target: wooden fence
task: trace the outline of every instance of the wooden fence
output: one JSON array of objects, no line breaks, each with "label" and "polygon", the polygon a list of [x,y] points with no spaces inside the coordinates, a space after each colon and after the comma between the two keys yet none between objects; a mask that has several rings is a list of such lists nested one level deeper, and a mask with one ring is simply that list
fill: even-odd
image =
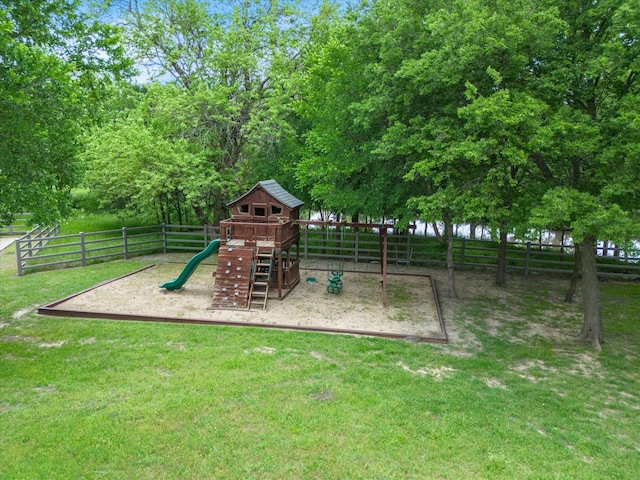
[{"label": "wooden fence", "polygon": [[[348,269],[350,264],[355,264],[380,261],[380,239],[377,233],[350,231],[340,231],[333,229],[306,229],[302,231],[301,248],[301,256],[308,261],[321,259],[329,263],[330,267],[338,269]],[[507,269],[527,275],[533,272],[541,272],[571,274],[574,264],[574,249],[572,245],[535,244],[531,242],[509,242],[507,249]],[[387,263],[426,267],[446,265],[446,244],[428,236],[409,234],[394,235],[387,237]],[[498,242],[486,240],[473,240],[457,237],[454,241],[454,261],[457,269],[475,268],[497,268],[498,256]],[[640,258],[626,256],[626,258],[607,256],[608,252],[614,252],[613,248],[604,251],[600,247],[597,251],[597,266],[599,277],[640,278]]]},{"label": "wooden fence", "polygon": [[21,235],[27,234],[30,230],[28,224],[29,219],[32,215],[29,213],[24,213],[20,214],[16,214],[12,223],[8,225],[0,225],[0,235],[12,236]]},{"label": "wooden fence", "polygon": [[[20,266],[27,263],[28,261],[36,258],[41,250],[47,248],[47,244],[51,239],[55,239],[59,232],[59,224],[57,224],[53,227],[44,227],[38,226],[27,232],[19,239],[14,242],[17,250],[18,268],[18,274],[22,276],[22,272]],[[20,251],[20,246],[23,245],[22,251]]]},{"label": "wooden fence", "polygon": [[214,239],[219,237],[220,231],[219,227],[172,225],[163,225],[136,227],[96,232],[62,235],[37,236],[28,234],[15,241],[18,272],[19,277],[29,270],[79,266],[119,259],[128,259],[136,256],[177,251],[201,251]]},{"label": "wooden fence", "polygon": [[[220,237],[220,227],[172,225],[158,225],[70,235],[54,235],[20,238],[15,242],[19,276],[30,270],[83,265],[117,259],[125,259],[141,255],[182,251],[196,253],[204,249],[213,239]],[[380,239],[377,233],[359,231],[312,228],[303,228],[301,232],[300,256],[308,262],[321,261],[333,268],[344,270],[359,264],[380,263]],[[533,272],[571,273],[574,263],[573,246],[563,246],[513,242],[508,244],[507,255],[508,269],[526,276]],[[410,234],[389,235],[387,241],[387,263],[424,267],[446,265],[446,245],[432,237]],[[457,269],[497,267],[497,242],[456,238],[454,242],[454,261]],[[640,278],[640,258],[630,257],[618,258],[609,256],[598,254],[598,273],[602,277]]]}]

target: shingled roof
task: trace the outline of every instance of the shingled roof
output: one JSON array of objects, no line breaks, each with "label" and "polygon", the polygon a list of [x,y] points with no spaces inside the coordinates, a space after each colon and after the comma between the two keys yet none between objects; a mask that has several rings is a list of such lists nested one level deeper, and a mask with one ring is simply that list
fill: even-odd
[{"label": "shingled roof", "polygon": [[256,188],[260,187],[270,195],[281,203],[289,208],[293,209],[297,207],[301,206],[305,203],[295,197],[288,192],[274,180],[272,178],[271,180],[261,181],[256,184],[253,188],[243,195],[235,200],[227,204],[227,207],[237,203],[252,193]]}]

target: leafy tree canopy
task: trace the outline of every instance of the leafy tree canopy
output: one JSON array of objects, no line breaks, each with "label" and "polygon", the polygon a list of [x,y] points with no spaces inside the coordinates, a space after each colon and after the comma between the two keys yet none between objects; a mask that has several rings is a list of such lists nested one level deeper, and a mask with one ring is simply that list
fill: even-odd
[{"label": "leafy tree canopy", "polygon": [[[216,9],[195,0],[155,0],[143,2],[129,2],[126,13],[128,34],[139,60],[151,64],[161,74],[170,75],[182,92],[169,102],[158,101],[154,106],[153,117],[165,130],[156,125],[155,131],[165,137],[185,139],[206,158],[206,175],[191,179],[190,185],[202,185],[199,193],[192,190],[197,217],[201,223],[216,223],[227,215],[225,204],[245,183],[245,173],[255,157],[266,158],[255,153],[271,151],[291,131],[286,118],[291,109],[291,84],[289,80],[298,63],[302,30],[299,13],[287,2],[253,0],[235,3]],[[215,177],[215,181],[207,184],[206,179]]]},{"label": "leafy tree canopy", "polygon": [[32,222],[45,223],[57,220],[69,211],[68,192],[77,180],[80,169],[76,157],[78,146],[77,139],[100,95],[103,86],[113,79],[129,73],[130,62],[125,59],[118,28],[91,20],[79,11],[77,1],[50,0],[2,0],[0,11],[0,150],[0,221],[9,222],[14,214],[27,211],[33,213]]},{"label": "leafy tree canopy", "polygon": [[[639,0],[609,0],[594,2],[470,0],[461,1],[388,0],[370,2],[354,16],[330,29],[310,59],[306,117],[312,125],[306,136],[305,155],[296,174],[316,198],[334,202],[336,209],[366,203],[379,211],[379,204],[370,194],[381,184],[388,198],[417,209],[425,220],[479,221],[499,229],[503,245],[508,231],[563,227],[570,230],[583,255],[594,255],[593,243],[600,238],[622,243],[639,236],[640,157],[638,153],[638,75],[640,8]],[[585,294],[597,300],[585,305],[585,339],[598,343],[601,332],[597,280],[593,259],[582,259]],[[505,283],[498,270],[498,284]]]}]

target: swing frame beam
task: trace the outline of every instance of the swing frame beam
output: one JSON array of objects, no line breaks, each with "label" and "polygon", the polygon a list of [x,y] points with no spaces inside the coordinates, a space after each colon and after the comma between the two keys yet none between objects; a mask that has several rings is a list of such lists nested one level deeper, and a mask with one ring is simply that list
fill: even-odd
[{"label": "swing frame beam", "polygon": [[[385,223],[372,223],[350,222],[324,221],[298,220],[292,221],[296,224],[303,226],[339,227],[360,228],[368,228],[370,229],[377,228],[379,232],[380,256],[380,266],[382,297],[382,301],[383,307],[387,307],[387,243],[388,229],[394,229],[396,225]],[[409,228],[415,228],[415,225],[410,225]]]}]

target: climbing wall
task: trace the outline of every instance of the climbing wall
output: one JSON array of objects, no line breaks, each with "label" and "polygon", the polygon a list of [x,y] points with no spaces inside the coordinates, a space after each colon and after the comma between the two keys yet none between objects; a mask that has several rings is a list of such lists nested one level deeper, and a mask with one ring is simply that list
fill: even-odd
[{"label": "climbing wall", "polygon": [[246,309],[248,301],[251,272],[253,257],[253,248],[232,246],[225,245],[219,249],[213,297],[213,308],[228,309]]}]

